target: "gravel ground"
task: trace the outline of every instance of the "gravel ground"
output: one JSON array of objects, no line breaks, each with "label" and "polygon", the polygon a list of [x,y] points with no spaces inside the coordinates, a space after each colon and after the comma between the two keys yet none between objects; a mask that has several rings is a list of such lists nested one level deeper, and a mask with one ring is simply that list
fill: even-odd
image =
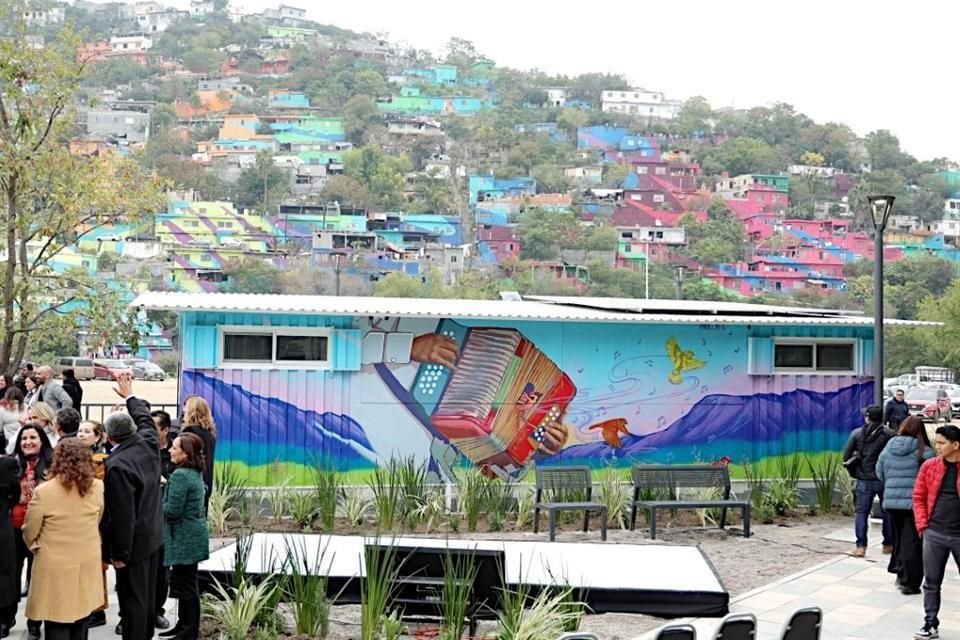
[{"label": "gravel ground", "polygon": [[[852,529],[852,518],[835,515],[831,517],[799,517],[787,519],[777,524],[753,525],[751,538],[743,539],[740,528],[733,526],[724,531],[714,528],[666,526],[659,530],[656,544],[695,545],[701,548],[717,570],[722,582],[732,598],[850,551],[850,543],[827,540],[824,536],[846,526]],[[649,616],[620,614],[585,615],[580,630],[593,632],[602,640],[628,640],[663,624],[664,620]],[[332,611],[331,640],[351,640],[359,637],[359,606],[337,606]],[[450,534],[450,537],[468,537],[474,539],[506,539],[527,540],[544,538],[544,533],[511,532],[501,533]],[[615,543],[652,544],[645,531],[610,530],[608,540]],[[584,534],[567,525],[568,531],[558,532],[557,541],[573,542],[582,541],[597,542],[597,531]],[[494,631],[494,623],[483,622],[478,631],[478,638]]]}]

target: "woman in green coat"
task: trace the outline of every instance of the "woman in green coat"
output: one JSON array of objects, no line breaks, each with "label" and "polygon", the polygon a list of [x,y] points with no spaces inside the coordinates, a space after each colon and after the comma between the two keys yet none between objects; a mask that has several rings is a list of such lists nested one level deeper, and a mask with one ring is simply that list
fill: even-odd
[{"label": "woman in green coat", "polygon": [[184,433],[175,439],[170,450],[170,460],[177,467],[167,480],[163,501],[164,527],[164,565],[171,567],[170,588],[171,596],[178,599],[178,621],[174,628],[159,635],[177,640],[196,640],[199,634],[200,602],[197,575],[198,563],[209,558],[209,536],[204,508],[205,490],[202,474],[205,468],[205,458],[202,440],[194,434]]}]

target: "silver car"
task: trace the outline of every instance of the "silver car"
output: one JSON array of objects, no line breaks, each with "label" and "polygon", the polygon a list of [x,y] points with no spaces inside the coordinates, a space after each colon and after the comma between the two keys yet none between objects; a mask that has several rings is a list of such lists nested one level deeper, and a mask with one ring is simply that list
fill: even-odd
[{"label": "silver car", "polygon": [[131,368],[135,379],[161,381],[165,380],[166,375],[162,368],[152,362],[142,359],[127,359],[122,362]]}]

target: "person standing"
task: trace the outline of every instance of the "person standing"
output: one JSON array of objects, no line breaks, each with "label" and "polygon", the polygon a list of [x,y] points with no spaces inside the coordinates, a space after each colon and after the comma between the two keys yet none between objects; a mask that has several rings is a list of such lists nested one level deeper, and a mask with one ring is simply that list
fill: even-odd
[{"label": "person standing", "polygon": [[80,412],[83,394],[83,389],[80,384],[75,375],[75,371],[71,368],[67,368],[62,371],[62,385],[63,389],[70,397],[73,403],[72,408]]},{"label": "person standing", "polygon": [[904,399],[905,394],[903,389],[897,389],[892,399],[887,402],[884,411],[884,424],[888,426],[892,430],[896,431],[904,420],[910,415],[909,408]]},{"label": "person standing", "polygon": [[[24,426],[18,435],[14,455],[21,471],[20,484],[20,502],[14,506],[11,512],[11,521],[15,532],[16,550],[16,578],[19,584],[25,562],[27,566],[27,586],[22,594],[26,596],[29,591],[32,575],[33,554],[25,542],[22,531],[30,502],[37,487],[45,480],[53,458],[54,450],[44,430],[38,425],[30,423]],[[28,633],[28,640],[38,640],[40,636],[40,621],[28,617],[27,621]]]},{"label": "person standing", "polygon": [[86,640],[88,615],[103,603],[100,542],[98,529],[104,506],[104,484],[95,477],[94,468],[88,448],[76,438],[68,438],[57,445],[49,471],[49,479],[34,491],[23,528],[25,542],[35,555],[35,565],[26,610],[28,618],[44,621],[45,640]]},{"label": "person standing", "polygon": [[905,419],[899,426],[897,435],[890,439],[879,457],[876,469],[878,477],[883,484],[883,508],[890,515],[893,550],[890,566],[897,574],[897,582],[901,592],[905,595],[919,594],[923,576],[922,543],[917,533],[913,510],[913,493],[918,472],[922,463],[933,456],[933,451],[927,439],[925,426],[921,418],[913,416]]},{"label": "person standing", "polygon": [[39,391],[40,399],[48,404],[54,412],[58,411],[63,408],[73,408],[73,401],[69,395],[57,381],[53,379],[54,373],[52,367],[45,365],[37,368],[36,375],[40,381],[41,385]]},{"label": "person standing", "polygon": [[105,490],[105,513],[101,528],[106,555],[117,571],[117,588],[119,607],[121,611],[121,634],[124,640],[149,640],[154,634],[156,580],[162,544],[162,518],[159,447],[154,422],[142,400],[134,396],[132,376],[124,373],[118,380],[115,390],[125,400],[128,413],[114,412],[104,419],[104,428],[113,447],[106,461]]},{"label": "person standing", "polygon": [[2,438],[4,442],[3,454],[11,455],[16,444],[16,437],[22,425],[20,421],[25,412],[23,395],[19,388],[11,386],[6,391],[0,404],[0,425],[2,425]]},{"label": "person standing", "polygon": [[[174,438],[171,433],[171,419],[167,412],[160,410],[153,410],[151,414],[157,430],[161,464],[161,477],[167,482],[177,466],[171,461],[171,450]],[[161,559],[161,565],[158,570],[156,588],[156,614],[155,627],[159,629],[165,629],[170,625],[166,617],[165,604],[168,596],[170,584],[170,567]],[[171,631],[165,631],[162,635],[169,635]]]},{"label": "person standing", "polygon": [[197,575],[198,563],[209,558],[209,538],[204,505],[206,492],[202,476],[205,466],[202,440],[193,433],[183,433],[174,440],[170,452],[171,461],[177,466],[167,481],[163,497],[164,527],[164,564],[171,567],[170,587],[171,595],[178,599],[178,621],[174,628],[160,635],[173,637],[177,640],[196,640],[199,634],[200,612],[200,601]]},{"label": "person standing", "polygon": [[191,396],[185,401],[184,410],[183,426],[181,433],[193,433],[203,440],[206,465],[203,475],[206,490],[205,501],[205,510],[206,510],[212,490],[214,479],[214,471],[217,430],[209,405],[201,396]]},{"label": "person standing", "polygon": [[20,470],[16,459],[9,456],[0,456],[0,638],[7,637],[15,623],[15,618],[20,598],[20,577],[16,570],[17,562],[17,544],[11,517],[12,507],[20,502]]},{"label": "person standing", "polygon": [[922,554],[924,574],[923,590],[924,626],[913,635],[918,640],[938,638],[939,620],[938,616],[941,604],[941,587],[950,554],[960,566],[960,475],[957,468],[960,463],[960,427],[948,425],[937,428],[934,445],[938,456],[923,463],[918,474],[913,494],[913,505],[917,531],[923,542]]},{"label": "person standing", "polygon": [[[843,464],[856,480],[856,498],[855,521],[856,549],[851,553],[855,557],[862,557],[866,555],[869,517],[876,497],[883,501],[883,484],[876,475],[876,465],[880,454],[894,433],[882,424],[883,410],[878,405],[872,405],[866,409],[867,423],[851,433],[842,455]],[[889,516],[884,512],[883,519],[882,536],[883,552],[889,554],[893,550],[890,532]]]},{"label": "person standing", "polygon": [[[80,423],[76,438],[86,446],[90,452],[96,478],[102,481],[105,475],[105,460],[107,455],[104,451],[104,440],[105,436],[102,425],[95,421],[85,421]],[[103,588],[104,596],[103,603],[98,609],[91,613],[88,622],[88,629],[106,625],[106,616],[105,611],[108,605],[108,596],[106,570],[109,566],[101,561],[101,569],[103,581]]]}]

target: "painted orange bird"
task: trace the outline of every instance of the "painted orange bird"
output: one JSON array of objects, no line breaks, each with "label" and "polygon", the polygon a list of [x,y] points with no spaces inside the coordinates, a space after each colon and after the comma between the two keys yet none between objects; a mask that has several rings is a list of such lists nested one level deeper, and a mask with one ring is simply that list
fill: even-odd
[{"label": "painted orange bird", "polygon": [[627,427],[627,420],[623,418],[615,418],[598,423],[590,426],[588,430],[601,430],[603,438],[608,444],[616,448],[622,448],[620,437],[621,434],[629,434]]}]

